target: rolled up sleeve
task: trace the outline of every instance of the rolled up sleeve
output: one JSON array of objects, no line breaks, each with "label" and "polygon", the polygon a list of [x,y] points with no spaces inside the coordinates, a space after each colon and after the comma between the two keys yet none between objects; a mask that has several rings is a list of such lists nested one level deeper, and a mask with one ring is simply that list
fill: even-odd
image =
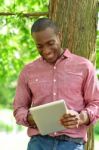
[{"label": "rolled up sleeve", "polygon": [[30,127],[29,126],[29,125],[27,121],[27,119],[28,109],[30,108],[32,99],[31,96],[31,92],[29,88],[27,83],[26,78],[27,75],[25,71],[23,70],[20,74],[18,81],[17,88],[16,87],[16,92],[13,105],[14,109],[14,113],[13,113],[15,117],[16,121],[16,123],[22,125]]},{"label": "rolled up sleeve", "polygon": [[89,64],[88,69],[87,76],[84,87],[84,97],[85,103],[86,105],[84,110],[87,111],[90,121],[91,124],[94,124],[95,123],[98,118],[99,120],[99,82],[96,76],[95,71],[95,70],[92,64]]}]

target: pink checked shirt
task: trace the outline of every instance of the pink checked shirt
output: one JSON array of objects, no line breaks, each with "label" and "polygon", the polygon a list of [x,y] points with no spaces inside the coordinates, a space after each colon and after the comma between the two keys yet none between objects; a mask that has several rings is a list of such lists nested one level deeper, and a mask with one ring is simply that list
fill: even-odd
[{"label": "pink checked shirt", "polygon": [[[35,129],[29,127],[27,120],[27,116],[28,110],[31,106],[35,106],[39,105],[53,101],[64,99],[68,108],[76,111],[79,112],[83,110],[87,111],[89,115],[90,119],[90,123],[94,123],[99,117],[99,88],[97,80],[95,74],[95,69],[94,69],[92,64],[86,59],[82,57],[72,54],[67,50],[66,49],[63,55],[62,55],[60,59],[58,59],[54,66],[48,63],[41,57],[35,61],[25,66],[21,73],[20,74],[17,87],[16,92],[14,103],[14,115],[16,119],[17,123],[28,127],[28,135],[30,136],[35,135],[40,133]],[[87,138],[87,134],[86,133],[87,127],[88,126],[84,125],[77,128],[69,129],[51,134],[51,136],[55,136],[65,134],[72,137],[76,138],[77,137],[82,137],[86,142]]]}]

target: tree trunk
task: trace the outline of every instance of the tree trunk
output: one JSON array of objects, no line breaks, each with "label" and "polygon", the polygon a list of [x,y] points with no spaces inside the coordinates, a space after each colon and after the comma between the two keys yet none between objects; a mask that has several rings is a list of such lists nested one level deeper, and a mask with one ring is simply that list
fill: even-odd
[{"label": "tree trunk", "polygon": [[[72,52],[87,58],[94,63],[95,63],[95,52],[96,32],[97,13],[97,8],[96,10],[97,4],[97,0],[50,0],[49,11],[49,18],[50,18],[56,22],[59,27],[62,34],[62,47],[68,48]],[[92,125],[89,129],[88,134],[88,141],[86,145],[86,150],[94,150],[94,134],[93,127]]]}]

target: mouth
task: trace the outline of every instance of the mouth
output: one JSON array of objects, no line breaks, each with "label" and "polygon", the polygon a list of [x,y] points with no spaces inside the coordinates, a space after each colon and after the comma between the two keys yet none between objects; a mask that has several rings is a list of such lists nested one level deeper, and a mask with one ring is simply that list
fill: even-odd
[{"label": "mouth", "polygon": [[54,58],[55,58],[55,57],[54,53],[48,53],[50,54],[45,54],[44,57],[46,60],[50,60]]},{"label": "mouth", "polygon": [[54,57],[54,55],[55,54],[51,53],[44,56],[49,59],[50,59]]}]

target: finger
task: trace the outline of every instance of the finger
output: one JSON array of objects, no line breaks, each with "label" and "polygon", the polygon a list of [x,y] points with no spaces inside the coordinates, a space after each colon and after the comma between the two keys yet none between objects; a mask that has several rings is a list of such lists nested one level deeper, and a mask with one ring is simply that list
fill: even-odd
[{"label": "finger", "polygon": [[61,117],[63,118],[74,117],[77,115],[73,114],[67,113],[69,114],[65,114]]},{"label": "finger", "polygon": [[70,125],[74,125],[78,124],[78,121],[74,120],[72,121],[64,122],[66,121],[62,122],[61,123],[61,124],[66,126],[67,124],[67,126]]},{"label": "finger", "polygon": [[62,122],[66,122],[77,121],[80,119],[76,117],[69,117],[67,118],[63,118],[59,120]]},{"label": "finger", "polygon": [[70,125],[68,126],[63,126],[68,129],[78,128],[78,126],[76,125]]},{"label": "finger", "polygon": [[36,124],[34,124],[33,127],[35,130],[37,128]]},{"label": "finger", "polygon": [[69,128],[74,128],[74,127],[78,128],[79,124],[78,122],[73,121],[71,122],[67,122],[61,123],[64,127]]},{"label": "finger", "polygon": [[77,128],[79,124],[79,120],[69,120],[67,121],[60,121],[60,123],[64,126],[68,126],[75,125]]},{"label": "finger", "polygon": [[61,119],[65,120],[64,119],[66,120],[70,118],[75,118],[75,119],[79,117],[77,115],[73,115],[67,114],[69,115],[63,115],[63,117]]}]

